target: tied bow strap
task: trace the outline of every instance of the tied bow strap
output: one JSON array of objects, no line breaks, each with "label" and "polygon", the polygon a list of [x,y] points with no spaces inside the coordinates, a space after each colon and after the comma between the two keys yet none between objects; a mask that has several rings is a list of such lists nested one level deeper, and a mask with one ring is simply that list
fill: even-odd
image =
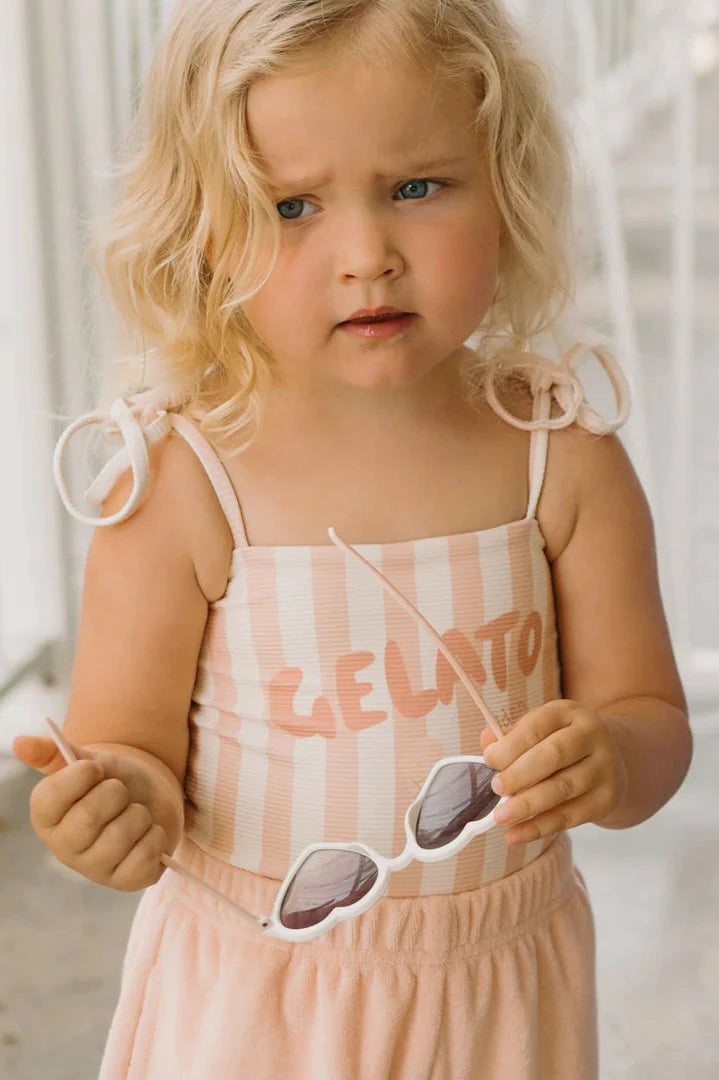
[{"label": "tied bow strap", "polygon": [[130,465],[133,476],[133,489],[125,505],[115,514],[102,518],[91,517],[83,514],[72,501],[63,472],[63,458],[68,442],[72,435],[83,427],[94,424],[107,424],[108,416],[102,412],[91,412],[77,419],[63,432],[56,445],[53,458],[53,474],[60,496],[67,511],[81,523],[97,527],[105,527],[120,523],[130,517],[138,508],[146,492],[150,475],[148,447],[166,436],[173,425],[166,408],[159,408],[152,400],[130,406],[122,396],[113,402],[109,409],[109,417],[123,437],[125,444],[106,464],[85,493],[85,497],[91,504],[100,506],[111,490],[118,478]]},{"label": "tied bow strap", "polygon": [[[565,428],[577,420],[586,430],[598,435],[616,432],[628,419],[631,403],[631,391],[624,372],[608,350],[601,345],[578,343],[567,352],[558,364],[536,354],[527,354],[520,363],[514,366],[532,370],[532,385],[533,393],[550,391],[564,411],[561,417],[524,421],[514,417],[505,410],[496,396],[495,374],[503,369],[501,363],[493,367],[488,374],[486,396],[494,411],[510,424],[523,430],[552,429]],[[575,371],[585,351],[593,353],[602,365],[612,385],[617,403],[617,417],[610,421],[605,420],[585,402],[584,389]]]}]

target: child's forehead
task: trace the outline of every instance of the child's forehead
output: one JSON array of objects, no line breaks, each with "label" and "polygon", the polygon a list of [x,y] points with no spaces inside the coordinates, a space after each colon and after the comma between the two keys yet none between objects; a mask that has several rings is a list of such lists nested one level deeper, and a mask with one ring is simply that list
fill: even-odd
[{"label": "child's forehead", "polygon": [[260,97],[285,98],[288,105],[299,99],[316,103],[332,103],[333,99],[327,96],[328,89],[347,91],[347,96],[339,99],[348,105],[359,95],[365,98],[394,94],[399,87],[403,92],[401,98],[395,101],[395,106],[399,105],[410,95],[418,97],[426,104],[427,98],[433,107],[437,101],[453,98],[466,99],[476,97],[467,80],[445,72],[439,60],[429,57],[395,56],[389,58],[379,54],[371,63],[360,63],[356,57],[347,52],[328,54],[321,53],[317,61],[305,60],[280,71],[253,79],[248,89],[248,103],[256,102]]},{"label": "child's forehead", "polygon": [[250,86],[247,105],[247,119],[250,138],[272,174],[284,179],[311,171],[316,157],[320,165],[328,148],[341,157],[356,145],[362,152],[386,163],[390,172],[405,165],[408,156],[419,161],[440,161],[471,156],[477,142],[472,127],[478,102],[466,83],[451,82],[438,73],[413,63],[360,66],[342,58],[334,62],[327,61],[314,68],[263,77]]}]

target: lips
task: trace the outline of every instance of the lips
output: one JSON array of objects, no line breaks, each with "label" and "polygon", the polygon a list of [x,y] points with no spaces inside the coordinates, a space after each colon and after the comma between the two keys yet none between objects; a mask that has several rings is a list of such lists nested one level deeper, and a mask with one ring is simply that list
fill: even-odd
[{"label": "lips", "polygon": [[405,335],[414,325],[418,318],[415,314],[409,313],[386,317],[375,317],[371,319],[364,317],[340,324],[339,329],[349,336],[363,340],[374,341],[390,340]]},{"label": "lips", "polygon": [[339,325],[345,325],[348,323],[371,323],[395,320],[410,315],[411,313],[390,307],[382,307],[375,309],[361,309],[355,312],[351,317]]}]

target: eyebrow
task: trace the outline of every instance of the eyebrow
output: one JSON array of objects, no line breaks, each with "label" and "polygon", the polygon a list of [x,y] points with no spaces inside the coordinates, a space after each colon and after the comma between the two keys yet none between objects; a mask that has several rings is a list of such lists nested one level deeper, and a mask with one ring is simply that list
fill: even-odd
[{"label": "eyebrow", "polygon": [[[442,157],[429,160],[424,159],[408,163],[403,169],[397,170],[391,174],[377,174],[375,179],[386,180],[398,175],[418,176],[422,173],[431,171],[461,163],[467,163],[468,159],[465,155],[455,157]],[[303,177],[289,178],[285,180],[269,177],[272,187],[281,189],[318,188],[327,184],[327,177]]]}]

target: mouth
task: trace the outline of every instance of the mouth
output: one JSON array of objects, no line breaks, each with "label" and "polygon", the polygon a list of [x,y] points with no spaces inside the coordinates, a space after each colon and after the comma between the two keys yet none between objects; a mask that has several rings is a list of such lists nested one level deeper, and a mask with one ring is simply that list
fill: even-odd
[{"label": "mouth", "polygon": [[412,313],[402,312],[392,312],[394,313],[377,316],[365,316],[349,320],[339,325],[347,325],[348,323],[357,324],[371,324],[381,322],[395,321],[401,318],[409,317]]},{"label": "mouth", "polygon": [[408,330],[419,317],[413,313],[398,313],[373,317],[362,317],[341,323],[338,328],[355,336],[373,339],[386,339]]}]

